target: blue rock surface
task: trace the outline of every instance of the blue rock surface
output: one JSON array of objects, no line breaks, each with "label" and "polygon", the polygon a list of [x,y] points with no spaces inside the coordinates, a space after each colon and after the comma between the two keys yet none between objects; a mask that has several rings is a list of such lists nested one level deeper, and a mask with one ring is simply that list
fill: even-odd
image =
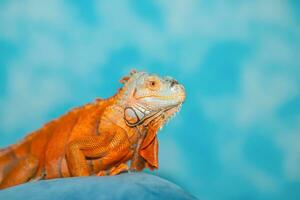
[{"label": "blue rock surface", "polygon": [[23,199],[30,200],[49,200],[62,199],[66,200],[69,199],[74,200],[78,199],[83,200],[87,199],[90,200],[102,199],[100,200],[117,199],[127,200],[136,199],[145,199],[149,200],[168,199],[173,199],[194,200],[196,198],[186,192],[178,186],[168,181],[153,175],[142,173],[125,173],[116,176],[96,177],[79,177],[47,180],[35,182],[32,182],[13,187],[0,191],[0,199],[19,200]]}]

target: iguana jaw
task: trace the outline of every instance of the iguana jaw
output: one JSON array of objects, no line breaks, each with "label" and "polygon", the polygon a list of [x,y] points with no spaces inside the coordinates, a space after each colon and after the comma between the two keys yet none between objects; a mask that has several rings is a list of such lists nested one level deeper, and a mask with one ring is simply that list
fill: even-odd
[{"label": "iguana jaw", "polygon": [[[141,119],[140,120],[135,122],[136,123],[131,123],[126,120],[125,120],[128,126],[132,126],[130,127],[141,125],[145,126],[145,127],[150,125],[153,120],[160,121],[160,128],[167,122],[174,116],[178,113],[181,107],[182,103],[180,104],[174,105],[160,110],[158,111],[153,111],[146,115]],[[125,118],[126,119],[126,115]]]}]

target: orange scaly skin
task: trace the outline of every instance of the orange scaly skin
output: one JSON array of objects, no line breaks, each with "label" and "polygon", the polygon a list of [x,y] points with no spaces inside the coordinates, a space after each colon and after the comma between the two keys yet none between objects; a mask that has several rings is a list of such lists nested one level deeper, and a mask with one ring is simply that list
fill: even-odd
[{"label": "orange scaly skin", "polygon": [[[9,187],[30,181],[65,177],[99,175],[97,176],[110,175],[114,175],[127,170],[140,171],[146,167],[152,169],[158,168],[158,147],[157,132],[172,115],[178,111],[185,98],[184,88],[173,79],[169,78],[162,78],[142,72],[133,71],[130,75],[125,77],[121,80],[124,85],[113,97],[103,100],[97,100],[94,102],[72,110],[59,118],[48,123],[38,130],[30,134],[18,143],[4,149],[0,150],[0,189]],[[130,168],[126,163],[130,160]]]}]

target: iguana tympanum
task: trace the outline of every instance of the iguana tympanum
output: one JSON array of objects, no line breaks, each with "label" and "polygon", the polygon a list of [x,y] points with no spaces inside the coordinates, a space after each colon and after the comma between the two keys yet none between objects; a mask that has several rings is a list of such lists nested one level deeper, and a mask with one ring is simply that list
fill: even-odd
[{"label": "iguana tympanum", "polygon": [[[107,99],[99,99],[94,102],[72,110],[66,114],[46,124],[40,129],[30,134],[18,143],[1,150],[0,151],[0,188],[2,189],[30,181],[65,177],[99,175],[97,176],[114,175],[126,170],[140,171],[146,167],[152,169],[158,168],[158,147],[157,132],[165,123],[172,116],[179,110],[185,99],[185,92],[183,86],[173,79],[169,77],[162,78],[145,72],[132,71],[129,75],[121,79],[123,86],[115,95]],[[126,163],[130,160],[130,168]]]}]

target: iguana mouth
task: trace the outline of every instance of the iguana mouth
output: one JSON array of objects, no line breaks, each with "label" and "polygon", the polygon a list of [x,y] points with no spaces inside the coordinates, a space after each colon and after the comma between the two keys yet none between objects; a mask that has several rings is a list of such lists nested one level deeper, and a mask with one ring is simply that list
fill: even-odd
[{"label": "iguana mouth", "polygon": [[178,84],[177,84],[181,89],[182,90],[178,93],[173,95],[165,96],[160,95],[152,94],[141,96],[140,97],[136,96],[136,89],[133,93],[133,95],[134,99],[138,100],[150,98],[161,100],[177,100],[179,103],[178,104],[182,103],[182,101],[183,103],[186,97],[184,89],[182,85]]},{"label": "iguana mouth", "polygon": [[[148,98],[153,98],[161,100],[173,100],[178,99],[178,96],[176,95],[171,96],[167,96],[151,95],[146,95],[148,96],[136,97],[135,96],[136,100],[138,100]],[[183,99],[184,99],[184,95],[179,96]]]}]

